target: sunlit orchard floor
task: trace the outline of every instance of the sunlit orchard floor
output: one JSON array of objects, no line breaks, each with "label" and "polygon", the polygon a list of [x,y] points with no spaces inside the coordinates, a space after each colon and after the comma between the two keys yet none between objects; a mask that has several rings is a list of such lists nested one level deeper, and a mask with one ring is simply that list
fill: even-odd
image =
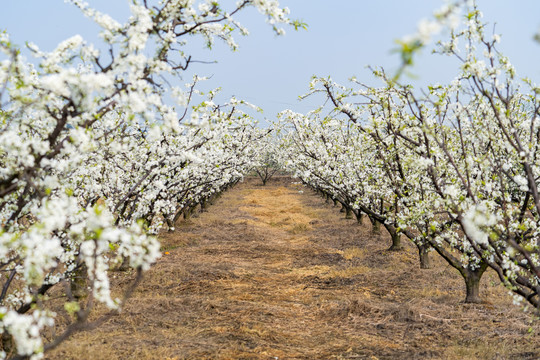
[{"label": "sunlit orchard floor", "polygon": [[[208,211],[188,221],[179,221],[175,233],[161,235],[164,255],[148,273],[123,312],[96,329],[75,335],[47,357],[54,359],[540,359],[540,325],[512,304],[511,299],[491,272],[483,277],[481,292],[487,303],[478,305],[462,304],[464,285],[457,272],[432,254],[433,269],[419,270],[415,248],[409,243],[402,252],[389,252],[390,239],[387,235],[373,236],[368,221],[359,226],[355,220],[346,220],[339,210],[290,178],[277,178],[263,188],[257,179],[248,179],[223,195]],[[120,285],[127,282],[129,274],[117,273],[115,281]]]}]

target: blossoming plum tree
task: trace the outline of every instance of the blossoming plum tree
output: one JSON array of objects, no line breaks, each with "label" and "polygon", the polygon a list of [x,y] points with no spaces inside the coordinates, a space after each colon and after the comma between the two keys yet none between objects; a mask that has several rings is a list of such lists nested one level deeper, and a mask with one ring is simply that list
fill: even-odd
[{"label": "blossoming plum tree", "polygon": [[274,128],[261,129],[261,139],[257,145],[257,163],[253,170],[261,180],[264,187],[272,177],[281,170],[281,166],[280,159],[282,158],[281,149],[282,149],[279,138],[279,127],[272,127]]}]

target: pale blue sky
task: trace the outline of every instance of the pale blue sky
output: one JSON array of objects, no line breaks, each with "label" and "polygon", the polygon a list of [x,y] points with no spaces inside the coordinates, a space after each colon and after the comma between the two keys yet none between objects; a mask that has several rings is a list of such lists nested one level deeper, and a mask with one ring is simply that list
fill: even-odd
[{"label": "pale blue sky", "polygon": [[[289,108],[301,112],[311,110],[313,102],[299,103],[297,97],[307,91],[311,75],[330,76],[343,84],[353,75],[368,83],[373,82],[366,65],[383,66],[392,72],[399,64],[398,56],[391,53],[395,39],[414,32],[419,20],[429,16],[444,3],[438,0],[333,0],[280,0],[281,5],[291,8],[291,17],[301,19],[309,25],[308,31],[296,31],[289,29],[284,37],[276,37],[260,15],[252,9],[241,14],[239,19],[250,31],[250,37],[238,37],[239,51],[233,53],[220,44],[211,52],[204,49],[201,43],[191,43],[189,50],[199,60],[218,60],[218,65],[193,64],[188,75],[180,83],[188,82],[193,72],[213,77],[204,87],[223,87],[223,97],[233,95],[259,105],[265,110],[262,116],[272,120],[279,111]],[[51,50],[60,41],[75,34],[80,34],[90,42],[98,42],[96,26],[82,16],[77,9],[61,0],[0,0],[0,29],[7,29],[15,42],[23,45],[25,41],[32,41],[45,50]],[[503,35],[500,47],[516,66],[519,74],[540,82],[540,45],[531,40],[540,25],[540,0],[478,0],[479,6],[484,13],[484,20],[496,24],[496,32]],[[449,81],[455,73],[455,63],[439,56],[431,55],[425,50],[412,69],[417,78],[409,80],[420,86],[429,83]],[[128,16],[128,0],[87,0],[90,4],[122,21]],[[237,0],[223,0],[223,4],[233,5]]]}]

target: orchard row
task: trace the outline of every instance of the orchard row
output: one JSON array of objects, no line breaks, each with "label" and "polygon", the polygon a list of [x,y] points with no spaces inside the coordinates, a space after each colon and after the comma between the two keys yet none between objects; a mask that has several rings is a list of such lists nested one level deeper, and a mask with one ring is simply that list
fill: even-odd
[{"label": "orchard row", "polygon": [[410,239],[418,248],[421,267],[429,267],[429,253],[434,250],[462,275],[466,286],[466,302],[480,302],[479,282],[487,268],[493,268],[502,283],[513,293],[516,302],[525,302],[540,310],[540,150],[540,88],[528,80],[519,80],[509,60],[497,50],[498,36],[487,34],[479,11],[473,6],[466,9],[464,21],[452,30],[450,41],[439,43],[436,51],[453,57],[461,64],[455,79],[450,84],[434,85],[421,92],[408,85],[400,84],[398,76],[390,77],[381,69],[372,72],[381,83],[380,87],[367,86],[353,79],[354,87],[348,88],[335,83],[329,78],[313,78],[308,96],[320,96],[326,105],[314,110],[306,115],[285,111],[277,125],[282,131],[282,162],[305,183],[330,198],[340,202],[358,217],[368,216],[376,231],[382,224],[390,234],[393,242],[390,250],[400,250],[402,236]]},{"label": "orchard row", "polygon": [[[191,37],[201,37],[210,48],[216,39],[225,41],[232,49],[236,49],[232,32],[248,33],[233,17],[245,8],[255,7],[279,34],[283,32],[279,25],[292,23],[287,16],[288,10],[269,0],[242,0],[229,10],[216,1],[203,1],[197,4],[192,0],[132,1],[130,17],[124,25],[76,0],[73,4],[100,27],[104,45],[98,49],[78,35],[64,41],[52,52],[43,52],[34,44],[27,44],[32,60],[28,61],[6,32],[0,34],[0,259],[1,282],[0,305],[1,358],[41,358],[44,351],[54,348],[72,333],[90,326],[89,314],[98,301],[115,311],[120,308],[124,300],[110,295],[109,270],[115,267],[135,269],[138,275],[126,292],[126,297],[140,279],[140,274],[160,257],[160,246],[154,235],[166,224],[171,228],[180,215],[189,213],[198,204],[202,205],[236,182],[259,161],[258,141],[267,134],[244,111],[249,104],[234,98],[224,104],[216,104],[216,90],[203,95],[197,88],[198,77],[184,87],[175,85],[193,60],[185,49]],[[55,337],[52,330],[58,310],[68,312],[62,316],[72,322]],[[63,309],[49,299],[52,291],[60,295]]]}]

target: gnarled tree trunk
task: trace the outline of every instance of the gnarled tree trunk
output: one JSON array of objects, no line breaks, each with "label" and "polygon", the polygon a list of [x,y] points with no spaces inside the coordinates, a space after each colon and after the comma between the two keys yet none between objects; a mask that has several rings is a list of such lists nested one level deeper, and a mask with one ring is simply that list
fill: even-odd
[{"label": "gnarled tree trunk", "polygon": [[487,268],[488,264],[482,261],[479,267],[473,270],[468,267],[463,269],[461,273],[465,281],[466,287],[466,294],[465,303],[482,303],[480,296],[480,292],[479,287],[481,278]]},{"label": "gnarled tree trunk", "polygon": [[388,250],[391,251],[398,251],[403,249],[403,247],[401,244],[401,235],[396,229],[393,225],[388,224],[384,224],[385,227],[390,234],[392,240],[392,244]]}]

